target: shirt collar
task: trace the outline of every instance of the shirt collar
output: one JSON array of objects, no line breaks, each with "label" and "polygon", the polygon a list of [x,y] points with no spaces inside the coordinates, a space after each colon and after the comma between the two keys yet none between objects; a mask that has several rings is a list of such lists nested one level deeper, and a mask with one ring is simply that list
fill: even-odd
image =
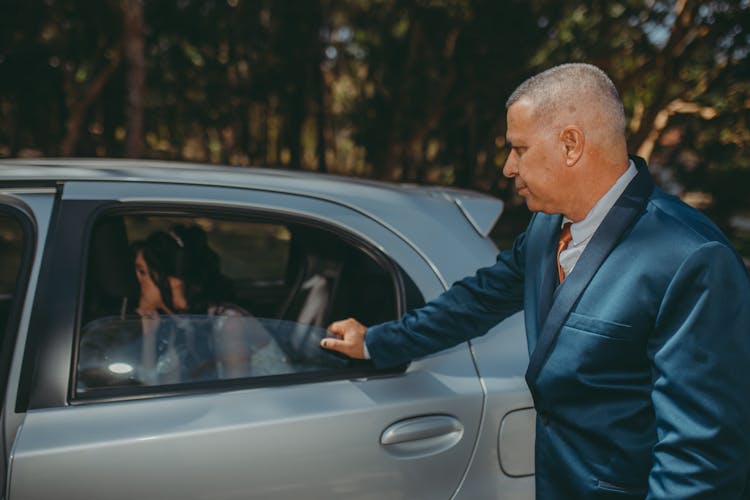
[{"label": "shirt collar", "polygon": [[[571,224],[571,228],[572,243],[574,246],[586,241],[591,238],[607,214],[625,190],[630,182],[637,174],[637,169],[633,161],[630,159],[628,168],[618,179],[613,185],[598,201],[582,221]],[[563,217],[563,224],[567,222],[572,222],[567,217]]]}]

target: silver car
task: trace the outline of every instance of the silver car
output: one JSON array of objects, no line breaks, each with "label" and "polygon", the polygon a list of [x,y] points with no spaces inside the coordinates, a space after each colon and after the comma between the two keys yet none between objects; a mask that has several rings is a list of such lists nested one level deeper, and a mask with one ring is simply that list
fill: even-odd
[{"label": "silver car", "polygon": [[[389,371],[377,370],[368,362],[347,360],[318,346],[330,321],[353,316],[368,325],[393,319],[439,295],[453,282],[494,261],[497,249],[487,236],[503,209],[499,200],[470,191],[389,184],[299,172],[118,160],[5,160],[0,163],[0,326],[3,332],[0,371],[2,390],[3,491],[6,499],[286,499],[293,498],[434,499],[533,498],[533,408],[523,377],[528,359],[522,319],[516,314],[481,338]],[[198,228],[213,257],[192,267],[220,274],[236,314],[221,314],[216,308],[146,317],[139,313],[139,289],[134,270],[134,247],[156,232],[171,234],[174,227]],[[145,322],[158,321],[157,335],[148,337]]]}]

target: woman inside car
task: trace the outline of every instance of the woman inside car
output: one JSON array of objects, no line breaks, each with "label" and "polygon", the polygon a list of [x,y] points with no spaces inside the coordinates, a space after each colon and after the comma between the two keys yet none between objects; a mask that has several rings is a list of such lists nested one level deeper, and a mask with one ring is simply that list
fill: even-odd
[{"label": "woman inside car", "polygon": [[231,302],[231,281],[221,274],[218,255],[208,245],[206,233],[198,226],[176,225],[168,231],[157,230],[145,239],[134,244],[135,272],[140,291],[136,312],[141,317],[142,331],[142,352],[141,360],[144,382],[148,384],[164,384],[220,378],[235,378],[262,374],[263,366],[254,366],[253,358],[260,353],[278,363],[284,363],[284,354],[261,323],[244,309]]}]

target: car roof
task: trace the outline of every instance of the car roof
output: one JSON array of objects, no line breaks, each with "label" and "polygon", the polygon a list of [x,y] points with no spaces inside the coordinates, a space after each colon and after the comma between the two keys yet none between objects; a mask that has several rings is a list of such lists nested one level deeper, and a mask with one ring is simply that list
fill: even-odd
[{"label": "car roof", "polygon": [[[363,212],[423,247],[434,244],[435,231],[455,232],[464,239],[472,233],[462,230],[468,225],[473,228],[474,238],[485,240],[494,249],[487,236],[502,212],[503,202],[496,198],[473,191],[449,187],[436,187],[402,184],[306,171],[252,167],[232,167],[193,163],[132,159],[42,159],[0,159],[0,182],[6,184],[42,184],[49,182],[90,181],[156,182],[248,188],[311,196],[342,204]],[[470,242],[455,242],[454,250],[460,246],[477,247]]]}]

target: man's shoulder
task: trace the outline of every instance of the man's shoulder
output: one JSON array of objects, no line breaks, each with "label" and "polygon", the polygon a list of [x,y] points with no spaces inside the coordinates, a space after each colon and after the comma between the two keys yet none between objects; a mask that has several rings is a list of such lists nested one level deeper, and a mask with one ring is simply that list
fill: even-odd
[{"label": "man's shoulder", "polygon": [[655,189],[648,202],[641,217],[636,222],[630,234],[628,247],[631,251],[635,248],[644,248],[650,258],[641,260],[644,270],[654,277],[660,276],[669,281],[681,269],[694,268],[699,265],[702,269],[714,268],[718,270],[731,269],[731,277],[745,283],[747,275],[741,258],[731,243],[716,225],[703,213],[674,196]]},{"label": "man's shoulder", "polygon": [[722,232],[711,219],[697,209],[687,204],[678,197],[664,192],[656,187],[647,204],[642,223],[655,225],[676,243],[691,244],[698,246],[711,242],[721,243],[731,248],[731,244]]}]

